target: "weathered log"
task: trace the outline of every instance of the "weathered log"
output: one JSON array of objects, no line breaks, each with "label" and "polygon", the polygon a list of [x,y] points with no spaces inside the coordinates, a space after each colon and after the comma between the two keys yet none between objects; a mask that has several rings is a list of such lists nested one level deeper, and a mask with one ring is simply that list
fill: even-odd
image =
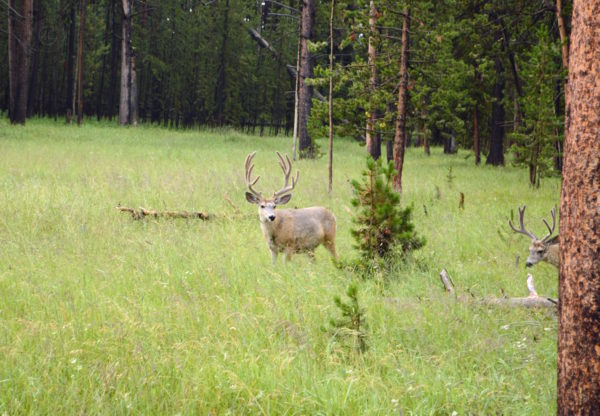
[{"label": "weathered log", "polygon": [[[494,297],[487,297],[479,299],[464,295],[456,296],[456,300],[463,302],[480,302],[486,305],[502,305],[507,306],[535,308],[543,307],[550,308],[556,308],[558,304],[556,299],[549,298],[538,295],[535,289],[533,276],[531,274],[527,274],[527,285],[529,293],[529,296],[525,297],[510,297],[504,296],[500,298]],[[455,294],[454,283],[451,277],[444,268],[440,274],[440,278],[444,286],[447,293],[451,294]]]},{"label": "weathered log", "polygon": [[120,206],[116,206],[117,209],[122,212],[127,212],[131,214],[133,219],[136,220],[144,219],[146,216],[150,216],[156,218],[160,217],[173,218],[200,219],[203,220],[208,220],[210,216],[205,212],[172,211],[162,211],[150,210],[140,207],[138,209]]}]

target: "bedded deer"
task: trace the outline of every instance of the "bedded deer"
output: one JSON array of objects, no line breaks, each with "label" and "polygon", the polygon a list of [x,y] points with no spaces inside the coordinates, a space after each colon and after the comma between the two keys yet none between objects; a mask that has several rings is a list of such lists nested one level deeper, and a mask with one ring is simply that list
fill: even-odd
[{"label": "bedded deer", "polygon": [[513,231],[528,236],[531,240],[531,244],[529,248],[529,256],[526,261],[526,266],[530,267],[542,261],[545,261],[559,268],[559,236],[551,237],[554,232],[556,225],[556,206],[551,210],[551,214],[553,223],[552,228],[544,218],[543,221],[549,232],[544,238],[540,239],[531,232],[526,229],[524,225],[524,213],[527,205],[523,205],[523,207],[518,207],[519,215],[520,229],[515,228],[513,224],[509,219],[509,224]]},{"label": "bedded deer", "polygon": [[278,253],[283,252],[286,256],[286,260],[290,259],[293,253],[306,252],[313,257],[315,248],[322,244],[337,261],[337,255],[335,245],[336,221],[335,217],[328,209],[321,207],[314,207],[298,209],[276,209],[278,205],[283,205],[289,202],[299,177],[299,171],[292,179],[290,186],[289,182],[292,169],[292,164],[288,156],[284,157],[278,152],[279,163],[284,175],[284,187],[274,192],[272,198],[267,198],[253,188],[261,176],[252,179],[252,171],[254,167],[252,160],[257,152],[252,152],[246,157],[245,166],[245,177],[248,190],[245,194],[248,203],[258,204],[258,211],[261,228],[271,253],[272,263],[276,262]]}]

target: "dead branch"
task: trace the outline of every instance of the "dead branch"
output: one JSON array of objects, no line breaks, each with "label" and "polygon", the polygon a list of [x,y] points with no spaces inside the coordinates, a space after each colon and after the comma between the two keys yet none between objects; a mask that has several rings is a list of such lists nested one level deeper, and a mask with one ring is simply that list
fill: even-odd
[{"label": "dead branch", "polygon": [[[503,296],[499,298],[495,297],[487,297],[474,301],[478,301],[486,305],[499,305],[519,307],[536,308],[542,307],[551,308],[555,308],[558,304],[557,300],[541,296],[538,295],[535,289],[533,276],[530,274],[527,275],[527,287],[530,295],[526,297],[507,297],[503,292]],[[440,274],[440,278],[448,294],[455,294],[454,283],[451,277],[444,268]],[[460,296],[456,296],[456,300],[463,302],[470,302],[474,300],[473,298],[465,295]]]},{"label": "dead branch", "polygon": [[139,220],[144,219],[147,215],[155,218],[161,217],[170,218],[178,218],[195,219],[208,220],[210,216],[205,212],[172,211],[160,211],[150,210],[140,207],[138,209],[120,206],[118,206],[115,208],[122,212],[127,212],[131,214],[134,220]]}]

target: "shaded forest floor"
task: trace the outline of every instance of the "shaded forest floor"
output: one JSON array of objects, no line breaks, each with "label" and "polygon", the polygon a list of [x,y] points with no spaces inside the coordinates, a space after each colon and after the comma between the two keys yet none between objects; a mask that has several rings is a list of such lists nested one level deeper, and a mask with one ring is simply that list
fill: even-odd
[{"label": "shaded forest floor", "polygon": [[[524,169],[476,167],[466,151],[448,157],[435,147],[430,158],[419,149],[408,149],[405,166],[403,204],[413,204],[416,231],[427,239],[427,245],[390,274],[363,281],[351,271],[335,268],[323,247],[317,250],[315,263],[302,255],[273,267],[259,226],[255,207],[245,203],[243,161],[247,153],[258,149],[255,172],[262,177],[258,188],[269,193],[282,182],[274,151],[290,152],[291,138],[251,137],[231,131],[175,131],[148,127],[130,128],[91,124],[78,128],[40,119],[15,128],[0,120],[0,413],[14,414],[134,413],[139,414],[392,414],[555,414],[556,380],[556,317],[554,311],[501,308],[455,302],[442,291],[438,272],[447,267],[461,293],[468,291],[476,296],[527,296],[525,261],[529,241],[509,231],[507,220],[520,204],[527,203],[526,225],[539,234],[545,229],[541,220],[559,200],[559,178],[543,180],[540,190],[531,189]],[[350,235],[352,211],[350,179],[358,179],[365,164],[364,149],[351,141],[337,140],[334,147],[334,193],[327,195],[327,158],[293,164],[302,173],[290,206],[324,205],[334,212],[338,221],[337,251],[345,262],[359,257]],[[332,300],[354,281],[358,286],[359,302],[366,312],[368,350],[359,356],[325,331],[331,318],[340,315]],[[114,208],[118,205],[163,210],[206,211],[217,216],[209,220],[151,219],[136,221]],[[533,269],[538,294],[557,297],[557,270],[543,263]],[[458,208],[460,191],[465,195],[464,210]]]}]

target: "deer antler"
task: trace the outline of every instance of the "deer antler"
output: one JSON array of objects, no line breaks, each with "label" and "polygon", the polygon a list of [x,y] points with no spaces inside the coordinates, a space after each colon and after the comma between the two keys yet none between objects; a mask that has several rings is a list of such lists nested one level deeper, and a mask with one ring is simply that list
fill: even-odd
[{"label": "deer antler", "polygon": [[513,224],[511,220],[509,220],[509,224],[513,231],[517,233],[523,234],[531,238],[532,239],[538,240],[538,239],[534,234],[529,231],[525,229],[524,222],[524,214],[526,207],[526,205],[521,206],[523,207],[518,207],[519,213],[519,215],[520,229],[517,229]]},{"label": "deer antler", "polygon": [[551,237],[554,232],[556,225],[556,205],[550,212],[552,217],[553,223],[551,228],[545,218],[543,221],[547,228],[548,228],[549,234],[542,239],[543,242],[545,242]]},{"label": "deer antler", "polygon": [[299,177],[299,171],[297,171],[295,178],[292,178],[292,184],[288,185],[292,169],[292,165],[291,161],[287,155],[286,155],[284,160],[283,156],[278,152],[276,152],[279,159],[279,164],[284,174],[284,183],[283,188],[278,191],[274,192],[273,197],[276,198],[288,193],[292,191],[295,187]]},{"label": "deer antler", "polygon": [[257,176],[253,181],[251,177],[254,166],[252,163],[252,161],[257,151],[255,151],[247,155],[245,162],[245,178],[247,186],[250,192],[257,197],[262,198],[262,194],[259,192],[253,189],[253,187],[261,177]]}]

